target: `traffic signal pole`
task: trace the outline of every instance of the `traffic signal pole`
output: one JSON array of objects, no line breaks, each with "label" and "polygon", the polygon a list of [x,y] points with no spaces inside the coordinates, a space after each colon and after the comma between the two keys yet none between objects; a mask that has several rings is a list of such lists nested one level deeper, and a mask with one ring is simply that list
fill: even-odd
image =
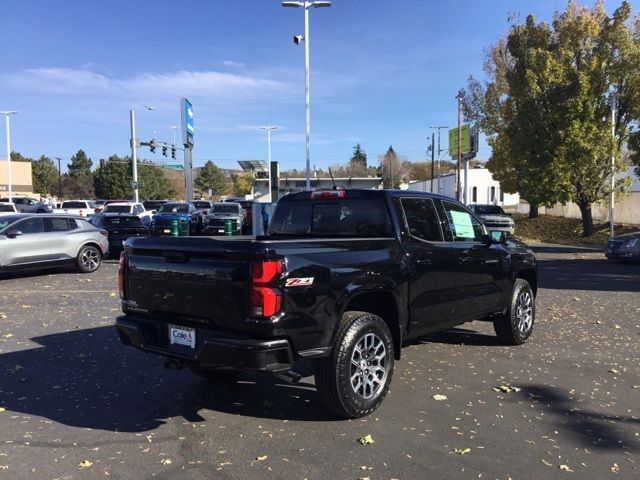
[{"label": "traffic signal pole", "polygon": [[137,167],[137,144],[135,125],[135,111],[130,109],[131,140],[132,160],[132,174],[133,182],[134,202],[138,203],[139,201],[138,176]]}]

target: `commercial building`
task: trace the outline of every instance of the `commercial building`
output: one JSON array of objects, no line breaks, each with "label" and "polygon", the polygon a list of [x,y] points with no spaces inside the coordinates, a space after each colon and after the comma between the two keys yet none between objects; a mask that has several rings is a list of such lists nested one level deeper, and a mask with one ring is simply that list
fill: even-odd
[{"label": "commercial building", "polygon": [[[513,194],[505,193],[502,189],[499,182],[493,179],[490,171],[483,167],[470,168],[468,172],[467,191],[467,204],[494,204],[504,206],[517,206],[521,198],[518,193]],[[455,198],[457,186],[456,176],[455,171],[435,177],[433,183],[434,185],[433,192],[438,194]],[[431,179],[427,180],[410,181],[405,189],[427,192],[431,192]],[[461,196],[461,202],[464,197],[464,172],[462,172],[461,185],[463,192]]]},{"label": "commercial building", "polygon": [[[29,196],[33,196],[32,175],[32,167],[31,162],[25,162],[13,161],[11,164],[12,182],[12,195],[22,197]],[[8,195],[9,187],[9,162],[5,161],[0,161],[0,197],[5,197]]]}]

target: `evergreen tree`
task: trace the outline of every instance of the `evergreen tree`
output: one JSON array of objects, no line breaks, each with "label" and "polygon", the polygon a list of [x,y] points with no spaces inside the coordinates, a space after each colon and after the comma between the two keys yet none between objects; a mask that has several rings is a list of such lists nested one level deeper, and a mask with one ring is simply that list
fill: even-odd
[{"label": "evergreen tree", "polygon": [[223,172],[211,161],[207,161],[205,165],[200,170],[194,182],[194,185],[197,190],[203,194],[208,194],[209,188],[211,191],[213,196],[218,196],[227,193],[229,185],[228,186],[228,181]]},{"label": "evergreen tree", "polygon": [[32,162],[32,178],[33,190],[43,196],[51,194],[58,185],[58,171],[53,161],[48,157],[43,155],[37,160]]},{"label": "evergreen tree", "polygon": [[354,147],[353,154],[349,161],[348,171],[349,175],[354,176],[366,176],[367,172],[367,155],[362,149],[359,143]]},{"label": "evergreen tree", "polygon": [[78,177],[84,175],[91,175],[91,168],[93,164],[92,160],[91,160],[81,148],[76,154],[71,157],[71,162],[67,165],[69,177]]}]

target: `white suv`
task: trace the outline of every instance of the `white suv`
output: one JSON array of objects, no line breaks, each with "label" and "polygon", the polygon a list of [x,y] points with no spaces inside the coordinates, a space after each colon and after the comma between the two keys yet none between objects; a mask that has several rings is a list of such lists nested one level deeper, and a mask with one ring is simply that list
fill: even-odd
[{"label": "white suv", "polygon": [[144,217],[152,217],[152,212],[146,210],[142,203],[128,202],[119,202],[117,203],[111,203],[105,206],[100,213],[104,214],[111,213],[124,213],[137,216],[141,218]]},{"label": "white suv", "polygon": [[88,217],[93,215],[95,210],[97,207],[95,203],[91,200],[68,200],[61,203],[60,210],[54,213],[61,213],[77,215],[83,217]]}]

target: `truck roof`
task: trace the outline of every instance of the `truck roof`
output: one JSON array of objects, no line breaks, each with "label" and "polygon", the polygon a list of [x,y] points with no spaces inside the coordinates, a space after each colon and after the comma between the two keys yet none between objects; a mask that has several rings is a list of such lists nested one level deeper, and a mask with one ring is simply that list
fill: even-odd
[{"label": "truck roof", "polygon": [[308,200],[313,192],[325,192],[344,191],[345,198],[378,198],[392,196],[417,196],[442,199],[449,201],[457,202],[457,200],[451,197],[414,190],[386,189],[379,190],[367,189],[349,189],[327,190],[321,189],[323,190],[313,190],[310,192],[306,191],[289,194],[281,197],[281,200]]}]

